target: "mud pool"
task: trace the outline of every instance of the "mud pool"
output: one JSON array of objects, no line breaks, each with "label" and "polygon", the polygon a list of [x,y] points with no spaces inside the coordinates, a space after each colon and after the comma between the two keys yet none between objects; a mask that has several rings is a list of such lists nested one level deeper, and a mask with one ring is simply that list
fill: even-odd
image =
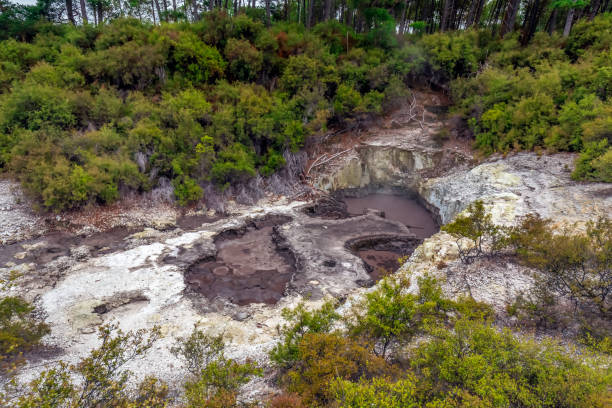
[{"label": "mud pool", "polygon": [[255,223],[243,230],[231,230],[223,233],[215,241],[217,252],[216,257],[198,262],[190,267],[185,275],[185,281],[189,288],[211,300],[218,297],[224,298],[237,305],[242,306],[252,303],[274,304],[284,296],[285,289],[295,270],[290,254],[281,250],[277,246],[274,228],[288,220],[270,220],[259,223]]},{"label": "mud pool", "polygon": [[350,215],[361,215],[368,209],[375,209],[384,213],[385,218],[403,223],[412,231],[417,238],[422,239],[428,238],[439,231],[439,227],[430,212],[415,199],[408,196],[378,193],[375,193],[360,197],[345,197],[343,200]]}]

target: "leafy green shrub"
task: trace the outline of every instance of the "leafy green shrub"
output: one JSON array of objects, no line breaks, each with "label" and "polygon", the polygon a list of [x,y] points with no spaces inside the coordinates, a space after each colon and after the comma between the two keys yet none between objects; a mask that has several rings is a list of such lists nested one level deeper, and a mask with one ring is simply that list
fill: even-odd
[{"label": "leafy green shrub", "polygon": [[311,333],[304,334],[297,348],[297,363],[287,373],[284,381],[288,382],[287,389],[300,395],[306,404],[320,406],[331,402],[333,393],[329,386],[335,378],[354,381],[380,376],[394,374],[394,369],[384,359],[373,354],[370,347],[359,343],[335,333]]},{"label": "leafy green shrub", "polygon": [[510,240],[522,261],[543,271],[543,275],[540,284],[543,291],[552,291],[571,300],[575,305],[598,311],[603,316],[608,315],[612,309],[612,278],[609,267],[612,256],[612,222],[605,217],[588,224],[586,234],[577,234],[567,228],[556,235],[549,226],[550,221],[531,216],[523,219],[522,223],[511,231]]},{"label": "leafy green shrub", "polygon": [[176,345],[170,350],[185,363],[193,378],[189,379],[184,385],[187,408],[206,407],[230,408],[238,405],[236,399],[238,389],[249,381],[252,376],[261,376],[263,371],[250,361],[242,364],[226,358],[224,354],[225,343],[222,335],[212,336],[206,334],[194,327],[194,329],[188,337],[178,339]]},{"label": "leafy green shrub", "polygon": [[[480,199],[468,205],[464,214],[456,217],[454,221],[448,224],[444,225],[441,229],[455,237],[460,257],[463,263],[470,263],[475,259],[479,257],[492,254],[495,250],[499,249],[503,239],[503,232],[501,228],[493,223],[491,215],[485,209],[484,204]],[[464,243],[465,240],[471,241],[467,246]]]},{"label": "leafy green shrub", "polygon": [[572,173],[572,179],[612,182],[612,148],[608,146],[608,139],[603,139],[600,141],[587,143],[584,150],[580,154],[576,162],[575,169]]},{"label": "leafy green shrub", "polygon": [[573,359],[565,353],[561,346],[551,343],[537,343],[527,340],[520,340],[510,330],[498,331],[493,327],[480,323],[460,320],[452,331],[440,329],[432,341],[422,344],[416,351],[411,361],[413,369],[423,383],[418,389],[424,393],[426,401],[431,401],[432,406],[460,405],[465,406],[495,406],[603,407],[609,390],[610,373]]},{"label": "leafy green shrub", "polygon": [[330,385],[335,400],[344,408],[379,407],[390,408],[409,408],[423,406],[418,402],[417,389],[417,379],[409,373],[402,378],[395,381],[391,379],[382,377],[376,377],[369,381],[362,378],[359,382],[354,382],[337,378]]},{"label": "leafy green shrub", "polygon": [[239,143],[235,143],[226,150],[219,153],[217,160],[213,163],[210,174],[213,181],[220,185],[228,185],[230,182],[244,180],[254,176],[256,174],[254,165],[254,161],[252,156],[245,146]]},{"label": "leafy green shrub", "polygon": [[45,85],[32,84],[15,88],[4,102],[0,114],[0,129],[8,132],[13,131],[18,127],[31,130],[37,130],[49,127],[64,129],[71,127],[76,123],[73,106],[66,92],[59,88]]},{"label": "leafy green shrub", "polygon": [[226,65],[219,52],[216,48],[210,46],[199,40],[197,36],[189,32],[182,32],[177,40],[173,44],[172,60],[176,65],[176,69],[195,84],[204,83],[223,77]]},{"label": "leafy green shrub", "polygon": [[62,362],[55,367],[45,370],[22,391],[17,398],[7,402],[8,406],[18,408],[73,406],[92,408],[103,406],[124,406],[138,408],[150,407],[161,408],[166,406],[169,400],[167,386],[152,377],[145,378],[136,391],[130,391],[127,386],[128,381],[133,379],[132,373],[124,367],[127,363],[143,357],[150,349],[160,336],[159,329],[155,328],[149,332],[142,330],[124,333],[115,326],[107,325],[99,328],[99,337],[101,345],[76,364],[69,366]]},{"label": "leafy green shrub", "polygon": [[305,305],[301,303],[293,309],[282,309],[282,316],[288,323],[278,327],[279,334],[282,340],[274,347],[270,353],[270,359],[282,368],[289,368],[298,360],[299,345],[303,337],[308,333],[325,333],[329,331],[334,323],[339,317],[335,310],[334,304],[330,302],[326,302],[321,308],[311,311],[306,310]]},{"label": "leafy green shrub", "polygon": [[406,293],[407,281],[395,281],[390,277],[385,278],[379,282],[375,290],[366,294],[363,302],[355,307],[349,322],[349,331],[351,335],[364,338],[375,344],[374,352],[385,359],[389,347],[396,343],[408,343],[417,335],[425,332],[427,326],[441,324],[446,320],[446,313],[453,309],[454,303],[443,297],[440,288],[435,280],[426,276],[419,279],[419,294]]},{"label": "leafy green shrub", "polygon": [[[50,332],[49,327],[44,323],[34,318],[32,314],[34,307],[22,298],[11,296],[3,296],[0,300],[0,372],[5,374],[15,368],[19,362],[19,357],[25,352],[30,350],[38,345],[42,337]],[[0,281],[3,290],[6,290],[17,276],[12,273],[8,280]]]},{"label": "leafy green shrub", "polygon": [[158,73],[159,68],[165,64],[165,57],[159,47],[155,45],[139,44],[132,42],[93,53],[88,56],[89,60],[86,64],[86,72],[94,79],[108,83],[123,88],[129,88],[142,90],[151,85],[156,83],[159,78]]},{"label": "leafy green shrub", "polygon": [[263,64],[263,54],[251,45],[248,41],[235,39],[232,38],[228,40],[225,50],[225,56],[228,62],[228,72],[231,77],[238,80],[247,81],[255,79]]}]

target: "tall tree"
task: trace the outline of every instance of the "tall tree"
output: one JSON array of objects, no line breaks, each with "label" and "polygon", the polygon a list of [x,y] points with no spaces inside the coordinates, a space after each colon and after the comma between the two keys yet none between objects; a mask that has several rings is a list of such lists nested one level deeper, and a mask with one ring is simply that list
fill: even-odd
[{"label": "tall tree", "polygon": [[441,15],[440,30],[442,31],[446,31],[449,27],[449,21],[453,12],[454,0],[444,0],[443,4],[442,17]]},{"label": "tall tree", "polygon": [[81,16],[82,22],[84,25],[88,24],[88,20],[87,11],[86,7],[85,0],[80,0]]},{"label": "tall tree", "polygon": [[66,0],[66,10],[68,21],[73,25],[77,24],[75,22],[73,9],[73,5],[72,0]]},{"label": "tall tree", "polygon": [[477,26],[480,20],[480,19],[484,5],[484,0],[472,0],[466,21],[465,28],[469,28],[475,25]]},{"label": "tall tree", "polygon": [[508,33],[513,30],[516,18],[520,4],[520,0],[509,0],[508,4],[500,30],[500,37],[504,37]]},{"label": "tall tree", "polygon": [[563,34],[564,37],[568,37],[570,33],[573,22],[574,17],[575,9],[574,7],[570,7],[567,14]]}]

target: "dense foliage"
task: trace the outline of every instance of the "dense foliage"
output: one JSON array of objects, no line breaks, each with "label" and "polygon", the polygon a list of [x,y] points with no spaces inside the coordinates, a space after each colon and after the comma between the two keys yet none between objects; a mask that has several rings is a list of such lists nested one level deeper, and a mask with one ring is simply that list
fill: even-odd
[{"label": "dense foliage", "polygon": [[[34,306],[20,297],[4,295],[0,297],[0,374],[6,374],[17,368],[23,361],[23,353],[29,351],[38,346],[40,341],[43,336],[49,333],[49,327],[43,322],[33,316]],[[0,279],[0,290],[6,293],[7,290],[12,284],[17,275],[13,273],[6,279]]]},{"label": "dense foliage", "polygon": [[[288,391],[298,393],[301,402],[307,406],[378,407],[505,407],[514,406],[537,407],[604,407],[609,401],[610,371],[594,367],[606,362],[597,362],[596,357],[583,354],[584,363],[574,359],[559,345],[549,342],[537,343],[520,337],[508,330],[500,331],[489,323],[490,309],[470,299],[452,301],[444,297],[437,282],[428,276],[420,279],[420,291],[415,294],[405,293],[407,282],[387,278],[365,297],[353,316],[346,321],[336,321],[335,331],[306,331],[298,343],[296,358],[289,366],[283,365],[282,383]],[[301,314],[307,313],[309,317],[327,315],[323,312],[307,312],[302,309],[293,315],[293,325],[303,327]],[[414,316],[407,324],[401,316]],[[389,349],[393,352],[382,358],[383,353]],[[396,319],[402,320],[403,324],[394,324]],[[420,341],[414,342],[415,336],[420,336]]]},{"label": "dense foliage", "polygon": [[612,181],[612,168],[610,142],[612,131],[612,104],[610,100],[612,58],[610,29],[612,25],[612,15],[607,14],[590,23],[584,22],[576,25],[569,39],[538,32],[529,47],[519,47],[518,37],[510,37],[501,42],[490,43],[485,52],[491,53],[487,59],[478,61],[485,64],[474,76],[455,80],[452,84],[453,99],[457,102],[457,110],[464,118],[475,138],[475,146],[486,154],[498,151],[545,149],[552,152],[563,151],[581,152],[573,177],[577,179]]},{"label": "dense foliage", "polygon": [[509,314],[517,317],[522,326],[562,330],[567,335],[574,333],[584,343],[606,353],[610,353],[612,322],[612,223],[608,217],[602,217],[581,227],[576,225],[560,229],[554,227],[552,221],[530,213],[521,218],[517,225],[511,227],[495,225],[483,202],[479,201],[471,204],[449,224],[441,228],[455,237],[461,260],[467,264],[484,257],[502,256],[509,260],[522,263],[533,268],[534,287],[527,293],[522,293],[508,308]]},{"label": "dense foliage", "polygon": [[335,123],[347,124],[382,112],[383,106],[392,105],[404,89],[403,80],[394,75],[380,76],[381,70],[390,71],[389,51],[376,47],[363,48],[363,41],[348,31],[353,43],[348,53],[332,49],[333,42],[342,40],[347,29],[329,24],[311,33],[296,25],[275,26],[271,30],[243,15],[232,19],[223,13],[214,13],[193,24],[170,24],[157,27],[131,19],[117,20],[102,27],[48,26],[29,43],[10,39],[0,43],[0,87],[0,167],[18,176],[29,191],[41,200],[43,207],[56,210],[70,209],[88,202],[112,203],[125,190],[148,191],[170,179],[177,199],[182,204],[201,199],[204,183],[212,182],[220,188],[247,180],[258,174],[269,176],[285,164],[284,152],[299,150],[307,136]]},{"label": "dense foliage", "polygon": [[302,25],[280,22],[267,28],[260,18],[239,14],[231,18],[225,11],[204,13],[194,22],[177,21],[157,25],[142,19],[118,18],[96,26],[57,25],[40,21],[32,25],[28,36],[8,37],[0,43],[0,168],[19,177],[25,187],[46,209],[67,210],[91,202],[110,203],[127,191],[147,191],[170,184],[180,205],[199,200],[208,183],[221,189],[260,175],[266,177],[283,167],[288,153],[299,149],[308,137],[334,126],[351,126],[397,106],[408,94],[407,85],[415,82],[447,87],[449,80],[456,108],[475,137],[477,147],[485,153],[515,149],[537,149],[582,152],[573,176],[580,179],[610,181],[610,82],[612,17],[606,13],[589,22],[578,22],[568,38],[537,32],[529,47],[522,47],[517,34],[501,40],[484,30],[397,36],[375,21],[384,21],[384,14],[372,14],[373,27],[355,29],[330,20],[307,30]]}]

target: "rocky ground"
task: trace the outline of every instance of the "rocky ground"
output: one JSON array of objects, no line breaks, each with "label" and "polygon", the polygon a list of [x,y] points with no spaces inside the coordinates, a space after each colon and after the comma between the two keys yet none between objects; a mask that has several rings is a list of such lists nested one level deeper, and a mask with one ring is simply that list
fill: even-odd
[{"label": "rocky ground", "polygon": [[[277,326],[282,323],[280,310],[303,301],[314,307],[329,295],[344,301],[363,292],[372,282],[363,262],[351,250],[351,244],[363,239],[415,239],[407,227],[371,213],[359,217],[334,219],[307,214],[308,203],[269,196],[253,206],[228,205],[229,216],[217,219],[201,211],[188,222],[181,222],[180,211],[162,202],[133,205],[123,203],[98,211],[43,217],[32,214],[15,184],[4,180],[0,184],[0,233],[4,241],[14,243],[0,247],[0,273],[18,269],[22,274],[12,291],[32,300],[53,331],[43,341],[51,351],[34,359],[22,370],[21,379],[28,379],[55,360],[76,361],[97,345],[95,329],[100,323],[117,322],[125,331],[160,326],[164,337],[145,358],[129,367],[141,378],[146,374],[155,374],[177,388],[187,373],[169,350],[178,337],[187,335],[195,325],[212,334],[223,333],[230,339],[228,355],[238,358],[252,358],[266,365],[268,350],[277,342]],[[352,138],[346,135],[326,143],[331,152],[344,152],[332,159],[309,170],[308,181],[319,190],[404,191],[416,195],[444,224],[450,221],[470,203],[482,198],[498,223],[511,224],[530,211],[554,219],[559,226],[583,227],[585,222],[612,211],[612,189],[609,184],[579,183],[569,179],[574,156],[567,154],[544,156],[528,153],[492,158],[477,164],[460,139],[441,142],[435,137],[444,126],[436,112],[419,107],[406,108],[379,126]],[[280,216],[284,221],[274,226],[272,236],[277,249],[289,253],[294,273],[278,304],[255,303],[239,306],[224,298],[202,297],[189,288],[183,274],[196,263],[215,258],[220,235],[239,234],[255,221]],[[453,295],[470,293],[474,298],[491,304],[502,314],[507,303],[532,286],[531,271],[517,265],[485,261],[476,262],[466,267],[459,262],[454,239],[441,231],[421,243],[399,271],[413,276],[429,272],[443,278],[445,291]],[[263,394],[270,390],[263,380],[249,385],[247,394]],[[315,162],[321,151],[312,153],[311,167]],[[429,96],[429,104],[440,103]]]}]

